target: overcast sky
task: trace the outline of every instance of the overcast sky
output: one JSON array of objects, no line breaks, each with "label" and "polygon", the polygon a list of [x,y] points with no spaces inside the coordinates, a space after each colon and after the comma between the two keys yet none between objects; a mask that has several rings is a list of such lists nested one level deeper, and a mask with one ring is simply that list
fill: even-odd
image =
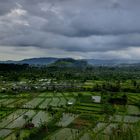
[{"label": "overcast sky", "polygon": [[0,60],[17,60],[25,58],[38,57],[66,57],[81,58],[108,59],[140,59],[140,0],[0,0]]}]

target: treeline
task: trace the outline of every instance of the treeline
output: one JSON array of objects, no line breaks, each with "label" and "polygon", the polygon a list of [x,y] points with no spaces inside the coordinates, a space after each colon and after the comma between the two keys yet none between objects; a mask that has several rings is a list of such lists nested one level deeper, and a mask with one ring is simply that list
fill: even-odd
[{"label": "treeline", "polygon": [[12,71],[19,71],[24,70],[30,67],[29,66],[28,64],[20,64],[22,65],[16,64],[0,64],[0,70],[1,72],[4,71],[2,72],[6,71],[5,72],[9,71],[7,72]]},{"label": "treeline", "polygon": [[18,81],[22,79],[35,80],[36,80],[39,78],[53,78],[57,80],[78,80],[82,82],[83,80],[83,82],[87,80],[96,80],[115,81],[120,81],[118,80],[124,81],[129,79],[131,80],[136,79],[134,80],[140,79],[140,66],[120,67],[88,67],[88,66],[83,68],[75,67],[62,67],[64,68],[54,66],[50,67],[45,66],[41,67],[30,66],[26,64],[21,65],[15,64],[0,64],[0,80],[9,81]]}]

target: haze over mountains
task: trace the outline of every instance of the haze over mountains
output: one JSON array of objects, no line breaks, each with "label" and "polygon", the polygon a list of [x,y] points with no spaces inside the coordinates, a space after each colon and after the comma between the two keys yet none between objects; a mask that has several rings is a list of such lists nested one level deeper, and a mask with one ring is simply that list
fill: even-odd
[{"label": "haze over mountains", "polygon": [[108,66],[120,65],[124,64],[126,65],[131,64],[129,65],[134,64],[140,63],[140,61],[138,60],[117,60],[113,59],[109,60],[97,59],[81,59],[77,60],[79,59],[66,58],[62,58],[48,57],[43,57],[41,58],[35,58],[25,59],[17,61],[7,60],[9,61],[0,61],[0,63],[9,63],[22,64],[37,65],[45,65],[54,64],[58,65],[58,64],[62,65],[66,65],[66,63],[68,64],[73,63],[75,66],[75,64],[78,65],[82,64],[80,65],[86,65],[85,61],[88,64],[92,65],[101,66],[101,65]]}]

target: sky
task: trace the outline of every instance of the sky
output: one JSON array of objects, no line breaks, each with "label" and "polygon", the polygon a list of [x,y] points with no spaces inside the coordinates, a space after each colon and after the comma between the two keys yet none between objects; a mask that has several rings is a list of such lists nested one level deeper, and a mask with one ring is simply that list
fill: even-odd
[{"label": "sky", "polygon": [[71,57],[77,59],[126,59],[140,60],[140,0],[0,0],[0,60],[19,60],[27,58],[40,57]]}]

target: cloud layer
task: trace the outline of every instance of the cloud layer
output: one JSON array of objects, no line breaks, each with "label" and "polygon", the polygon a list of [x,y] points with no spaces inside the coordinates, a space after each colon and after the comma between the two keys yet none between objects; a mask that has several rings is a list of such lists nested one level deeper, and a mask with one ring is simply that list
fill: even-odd
[{"label": "cloud layer", "polygon": [[0,2],[0,59],[21,59],[23,58],[47,56],[66,57],[66,56],[78,58],[87,58],[110,59],[140,59],[140,0],[85,0],[21,0],[5,0]]}]

